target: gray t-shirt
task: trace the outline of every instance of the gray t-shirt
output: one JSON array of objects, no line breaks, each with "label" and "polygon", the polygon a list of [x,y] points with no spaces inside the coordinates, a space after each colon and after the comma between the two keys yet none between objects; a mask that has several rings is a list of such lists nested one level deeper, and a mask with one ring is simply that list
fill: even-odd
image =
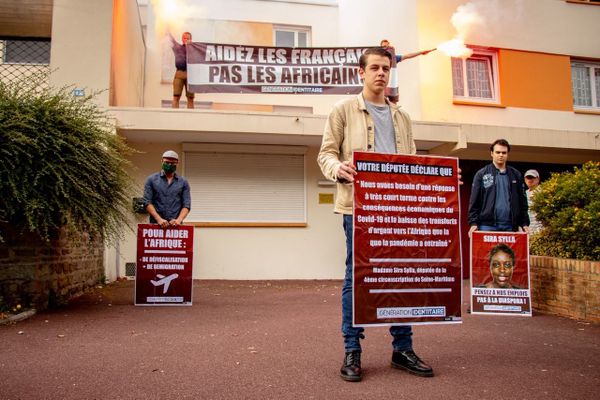
[{"label": "gray t-shirt", "polygon": [[393,154],[397,153],[395,133],[390,108],[387,104],[382,106],[376,105],[372,103],[365,101],[367,110],[373,119],[375,127],[375,151],[380,153]]}]

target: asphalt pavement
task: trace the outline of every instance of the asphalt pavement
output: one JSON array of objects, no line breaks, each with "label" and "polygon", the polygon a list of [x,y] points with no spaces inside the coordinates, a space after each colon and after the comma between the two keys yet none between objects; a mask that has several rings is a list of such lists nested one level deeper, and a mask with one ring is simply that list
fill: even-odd
[{"label": "asphalt pavement", "polygon": [[600,392],[600,326],[560,317],[534,313],[533,317],[494,316],[465,314],[463,324],[415,326],[414,345],[417,354],[434,367],[435,378],[423,378],[390,368],[391,340],[386,327],[368,328],[363,343],[363,382],[355,383],[342,381],[338,374],[344,353],[340,330],[340,281],[194,281],[193,306],[165,307],[137,307],[133,305],[134,289],[132,281],[111,284],[78,298],[63,309],[39,313],[24,321],[0,327],[0,399],[368,399],[597,399]]}]

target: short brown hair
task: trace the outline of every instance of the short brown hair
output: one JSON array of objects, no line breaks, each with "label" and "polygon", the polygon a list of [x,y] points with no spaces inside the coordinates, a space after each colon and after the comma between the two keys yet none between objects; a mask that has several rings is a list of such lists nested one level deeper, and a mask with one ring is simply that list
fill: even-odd
[{"label": "short brown hair", "polygon": [[503,139],[497,139],[492,143],[490,147],[490,151],[494,152],[494,146],[497,145],[507,147],[508,152],[510,152],[510,145],[507,140]]},{"label": "short brown hair", "polygon": [[363,69],[365,69],[367,65],[367,60],[369,55],[379,55],[377,56],[387,57],[390,61],[390,66],[392,63],[392,56],[389,51],[381,47],[375,47],[373,48],[368,48],[361,56],[359,60],[359,67]]}]

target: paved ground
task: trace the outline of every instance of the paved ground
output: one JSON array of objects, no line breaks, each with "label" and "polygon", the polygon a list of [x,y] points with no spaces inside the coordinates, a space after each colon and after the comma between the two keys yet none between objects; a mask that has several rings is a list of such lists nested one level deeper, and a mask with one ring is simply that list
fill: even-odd
[{"label": "paved ground", "polygon": [[289,281],[279,282],[200,281],[194,283],[194,305],[190,307],[134,307],[132,282],[117,283],[80,298],[62,310],[40,314],[11,326],[0,326],[0,399],[393,399],[597,399],[600,391],[600,326],[547,315],[535,315],[531,318],[465,315],[462,325],[422,326],[415,328],[415,348],[419,355],[434,366],[436,378],[420,378],[389,367],[391,355],[390,339],[385,328],[367,328],[363,356],[364,380],[359,383],[346,383],[337,376],[344,352],[339,332],[340,308],[340,281]]}]

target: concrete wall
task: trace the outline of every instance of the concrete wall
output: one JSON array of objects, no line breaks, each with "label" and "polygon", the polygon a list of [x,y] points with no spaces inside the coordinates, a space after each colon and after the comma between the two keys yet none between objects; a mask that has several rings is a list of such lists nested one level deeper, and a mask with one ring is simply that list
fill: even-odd
[{"label": "concrete wall", "polygon": [[[345,251],[345,242],[341,216],[333,214],[333,204],[318,204],[319,193],[335,193],[335,187],[319,187],[317,182],[323,178],[315,161],[318,149],[311,146],[306,155],[307,207],[307,227],[199,227],[195,228],[194,266],[193,279],[341,279],[344,273]],[[173,149],[183,155],[180,143],[152,143],[142,144],[134,143],[134,147],[141,152],[132,156],[132,161],[137,167],[135,174],[139,190],[139,197],[143,192],[143,184],[147,176],[159,170],[161,155],[165,149]],[[126,240],[120,243],[120,263],[136,262],[136,241],[134,232],[127,232]],[[139,215],[132,218],[132,223],[147,223],[147,216]],[[113,274],[111,268],[107,274]],[[185,176],[185,169],[180,172]]]},{"label": "concrete wall", "polygon": [[[297,26],[310,26],[312,30],[312,46],[337,46],[337,7],[247,0],[226,0],[217,2],[204,0],[195,1],[189,18],[181,20],[179,26],[173,27],[173,36],[179,41],[183,31],[191,31],[194,41],[203,42],[218,42],[231,41],[233,36],[237,38],[236,42],[242,43],[254,35],[253,30],[260,26],[252,23],[275,24],[287,24]],[[147,65],[147,74],[145,95],[147,106],[159,107],[162,100],[171,99],[172,95],[171,81],[161,81],[161,67],[164,62],[163,53],[171,60],[170,50],[164,40],[165,27],[161,25],[150,7],[148,14],[147,41],[148,50]],[[288,95],[266,96],[258,94],[210,94],[196,94],[196,101],[207,101],[227,103],[270,104],[313,107],[317,113],[327,113],[333,101],[341,96],[316,96],[306,95],[300,96]],[[224,21],[239,21],[244,22],[229,29],[225,35],[220,27]]]},{"label": "concrete wall", "polygon": [[[430,48],[455,37],[459,33],[450,22],[452,16],[459,6],[468,4],[478,11],[482,22],[464,30],[465,43],[479,46],[584,57],[600,59],[600,48],[594,38],[600,37],[600,7],[567,3],[563,1],[546,1],[542,2],[513,0],[496,1],[478,0],[467,2],[459,0],[419,0],[418,7],[419,44],[421,48]],[[453,102],[450,58],[437,51],[420,59],[420,87],[422,102],[422,120],[448,122],[579,131],[597,131],[598,116],[577,114],[570,111],[557,111],[515,107],[497,108],[493,107],[456,105]],[[524,62],[520,68],[525,79],[536,79],[539,72]],[[558,78],[571,80],[569,75]],[[570,97],[565,101],[572,102]]]},{"label": "concrete wall", "polygon": [[[338,46],[361,46],[365,45],[378,46],[382,39],[388,39],[398,54],[410,53],[425,49],[419,39],[419,31],[417,13],[417,1],[413,0],[394,1],[376,0],[372,1],[340,0],[339,5],[339,28],[340,34],[338,42],[331,45]],[[421,75],[419,67],[421,63],[428,62],[426,58],[418,57],[397,64],[397,72],[400,98],[399,103],[411,116],[415,120],[420,120],[422,116],[420,86]]]},{"label": "concrete wall", "polygon": [[532,306],[537,311],[544,312],[592,322],[600,323],[600,262],[595,262],[536,256],[530,256],[530,265],[532,288]]},{"label": "concrete wall", "polygon": [[[159,168],[160,153],[169,147],[181,153],[183,142],[196,142],[207,136],[210,142],[281,144],[281,137],[303,136],[309,143],[295,143],[309,146],[306,161],[308,226],[304,228],[196,228],[195,278],[220,279],[241,279],[342,278],[345,253],[341,217],[334,215],[330,204],[318,205],[318,194],[335,190],[316,185],[322,178],[315,160],[317,151],[314,128],[301,132],[276,122],[283,114],[245,116],[237,120],[225,112],[180,110],[185,124],[170,121],[169,110],[149,109],[172,97],[171,81],[161,79],[165,27],[158,23],[150,5],[142,12],[146,33],[145,75],[138,68],[141,48],[136,31],[139,18],[130,8],[131,2],[56,0],[54,4],[52,63],[55,83],[102,89],[112,86],[111,99],[106,92],[99,97],[103,105],[137,105],[140,79],[144,79],[144,119],[156,121],[155,125],[124,134],[141,153],[132,156],[140,196],[145,177]],[[172,33],[178,39],[182,31],[191,31],[195,41],[226,41],[245,36],[244,28],[260,34],[261,42],[268,39],[265,28],[274,24],[310,26],[313,46],[352,46],[377,45],[382,38],[390,39],[400,54],[433,47],[455,35],[450,19],[461,0],[404,0],[400,2],[340,0],[337,6],[249,0],[197,0],[188,18],[182,17]],[[424,142],[428,139],[427,126],[437,124],[451,133],[462,129],[469,146],[460,156],[466,158],[489,159],[488,145],[476,147],[473,143],[489,143],[500,133],[518,145],[530,147],[510,154],[513,159],[543,160],[549,147],[584,148],[598,150],[597,137],[587,147],[580,144],[577,132],[598,132],[598,115],[577,115],[572,112],[515,107],[498,108],[453,105],[450,59],[436,51],[426,56],[399,63],[400,102],[416,121],[425,121],[416,130]],[[543,8],[534,1],[474,1],[488,19],[488,27],[467,35],[467,43],[531,52],[542,52],[600,58],[594,38],[598,37],[600,7],[574,5],[558,0],[544,2]],[[317,115],[312,117],[317,123],[342,96],[198,94],[195,100],[224,104],[282,105],[308,107]],[[125,262],[135,262],[135,234],[127,233],[127,239],[106,254],[107,275],[123,275]],[[309,119],[289,114],[289,125],[299,126]],[[227,129],[212,127],[227,117]],[[144,222],[145,218],[132,215],[132,223]],[[531,128],[552,129],[555,135],[547,135],[548,131],[540,129],[532,133]],[[489,7],[502,4],[502,8],[495,10]],[[122,47],[132,36],[135,41]],[[131,66],[120,65],[124,58]],[[459,130],[455,124],[465,124]],[[564,158],[551,161],[566,162]]]},{"label": "concrete wall", "polygon": [[[229,0],[220,2],[197,1],[190,18],[183,19],[174,34],[177,39],[183,30],[191,31],[195,41],[220,42],[234,40],[243,44],[259,26],[261,31],[270,24],[284,24],[312,27],[312,46],[354,46],[377,45],[382,38],[390,39],[399,54],[433,47],[456,36],[458,32],[449,21],[459,6],[469,4],[478,12],[484,22],[464,31],[466,43],[518,51],[523,54],[546,53],[555,55],[600,58],[600,51],[592,38],[600,36],[600,7],[572,4],[557,0],[545,2],[543,7],[534,2],[511,0],[501,2],[477,0],[468,3],[458,0],[404,0],[400,2],[372,0],[367,7],[362,1],[340,0],[337,6],[327,6],[279,2]],[[570,110],[535,108],[536,101],[524,104],[511,102],[503,108],[453,104],[450,58],[438,51],[400,63],[398,67],[400,90],[400,103],[415,121],[476,124],[591,132],[597,130],[598,116],[578,114]],[[165,62],[163,55],[170,57],[168,46],[164,52],[164,27],[158,25],[151,6],[147,9],[148,53],[146,71],[145,106],[159,107],[162,100],[170,100],[172,93],[170,80],[161,80],[161,69]],[[327,114],[333,104],[344,96],[279,95],[243,94],[197,94],[196,100],[221,103],[300,106],[312,108],[315,114]],[[512,74],[539,79],[540,71],[525,62],[519,67],[512,64]],[[570,89],[561,84],[559,91],[549,87],[547,92],[566,94],[556,102],[571,104]],[[237,24],[235,28],[228,29],[226,35],[218,27],[228,22]],[[568,71],[557,80],[570,82]]]},{"label": "concrete wall", "polygon": [[145,56],[146,54],[138,8],[135,0],[120,1],[114,0],[112,35],[111,60],[110,106],[135,106],[142,107],[144,103]]},{"label": "concrete wall", "polygon": [[86,1],[68,0],[54,0],[53,9],[51,60],[50,65],[52,73],[50,80],[51,85],[58,87],[74,85],[78,88],[84,88],[87,95],[94,91],[103,91],[97,98],[98,104],[108,107],[111,70],[111,37],[113,17],[113,2],[106,0],[90,0]]},{"label": "concrete wall", "polygon": [[467,2],[460,0],[418,0],[420,38],[422,45],[429,46],[451,39],[458,32],[450,22],[453,14],[461,6],[468,6],[480,16],[479,23],[474,23],[462,31],[466,43],[475,43],[482,46],[498,47],[510,49],[600,58],[600,49],[593,39],[600,36],[600,26],[597,22],[600,12],[597,6],[571,4],[562,0],[538,1],[508,0],[474,0]]},{"label": "concrete wall", "polygon": [[[312,47],[377,46],[382,38],[388,38],[400,53],[418,51],[416,23],[416,2],[412,0],[397,2],[374,0],[366,7],[364,2],[343,0],[336,6],[263,1],[229,0],[214,2],[202,0],[195,2],[193,13],[196,17],[183,20],[174,35],[178,40],[182,31],[191,31],[194,41],[225,43],[237,36],[236,43],[245,43],[245,39],[252,34],[252,23],[301,26],[311,27]],[[164,28],[159,26],[150,6],[148,10],[148,51],[146,89],[145,93],[147,106],[159,106],[161,101],[172,97],[171,81],[161,82],[160,75]],[[321,96],[303,95],[221,94],[196,94],[196,100],[230,103],[269,104],[312,107],[315,114],[327,114],[333,104],[344,97],[333,95]],[[415,118],[419,118],[421,105],[418,87],[419,60],[412,60],[398,66],[402,104]],[[221,21],[232,21],[251,22],[238,25],[234,36],[230,31],[225,36],[218,28]]]}]

